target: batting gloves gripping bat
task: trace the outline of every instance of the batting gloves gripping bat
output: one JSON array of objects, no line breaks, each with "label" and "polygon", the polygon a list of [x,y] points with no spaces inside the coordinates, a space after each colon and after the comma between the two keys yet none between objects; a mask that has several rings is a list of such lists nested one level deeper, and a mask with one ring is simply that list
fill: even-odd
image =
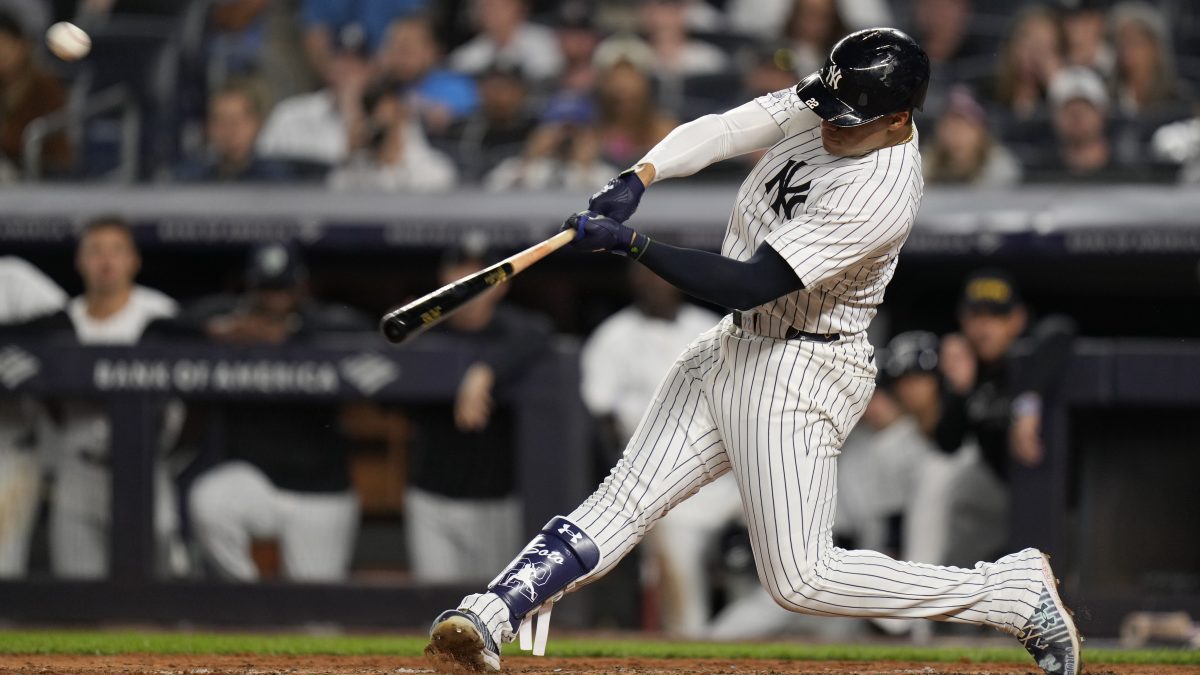
[{"label": "batting gloves gripping bat", "polygon": [[635,172],[635,168],[631,168],[614,177],[599,191],[592,196],[588,204],[588,210],[610,218],[620,223],[627,221],[634,213],[646,188]]},{"label": "batting gloves gripping bat", "polygon": [[636,260],[644,253],[650,242],[649,238],[613,219],[591,211],[582,211],[567,218],[561,230],[574,230],[577,234],[571,243],[573,247],[595,252],[606,251],[621,255],[629,256]]}]

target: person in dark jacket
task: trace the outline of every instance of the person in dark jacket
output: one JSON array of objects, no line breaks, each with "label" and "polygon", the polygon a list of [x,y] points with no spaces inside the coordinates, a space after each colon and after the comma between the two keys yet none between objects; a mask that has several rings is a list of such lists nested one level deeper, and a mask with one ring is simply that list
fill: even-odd
[{"label": "person in dark jacket", "polygon": [[[260,575],[250,553],[252,539],[278,541],[283,578],[299,581],[332,582],[346,579],[358,527],[359,501],[351,487],[346,444],[338,432],[338,408],[330,404],[265,401],[239,401],[218,409],[226,459],[198,477],[189,494],[189,510],[196,538],[207,562],[224,578],[252,582]],[[306,271],[294,249],[274,243],[255,250],[247,275],[248,293],[235,297],[220,297],[199,303],[182,314],[180,325],[217,342],[232,345],[292,345],[334,331],[370,330],[367,319],[343,308],[321,304],[306,296]]]},{"label": "person in dark jacket", "polygon": [[[460,348],[467,367],[459,383],[454,402],[422,406],[413,411],[416,429],[411,458],[410,484],[406,495],[407,537],[414,578],[423,581],[485,581],[508,557],[521,534],[520,506],[515,494],[517,457],[515,416],[504,396],[548,345],[550,329],[546,319],[501,303],[504,285],[466,305],[434,331]],[[446,253],[439,269],[440,283],[449,283],[484,268],[488,256],[483,249],[469,246]]]}]

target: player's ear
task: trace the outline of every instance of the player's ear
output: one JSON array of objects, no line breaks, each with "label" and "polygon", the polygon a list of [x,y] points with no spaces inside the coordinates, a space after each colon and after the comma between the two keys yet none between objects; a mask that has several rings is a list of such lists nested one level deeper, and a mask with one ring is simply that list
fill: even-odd
[{"label": "player's ear", "polygon": [[907,125],[911,119],[911,111],[900,111],[892,114],[890,119],[889,130],[896,131]]}]

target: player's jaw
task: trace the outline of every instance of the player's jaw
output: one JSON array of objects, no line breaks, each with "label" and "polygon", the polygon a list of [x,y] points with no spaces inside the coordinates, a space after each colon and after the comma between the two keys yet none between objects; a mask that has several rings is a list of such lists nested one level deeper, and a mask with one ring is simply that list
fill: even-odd
[{"label": "player's jaw", "polygon": [[908,136],[907,113],[889,115],[860,125],[843,127],[835,125],[824,119],[821,123],[822,144],[826,152],[836,156],[857,156],[901,142]]}]

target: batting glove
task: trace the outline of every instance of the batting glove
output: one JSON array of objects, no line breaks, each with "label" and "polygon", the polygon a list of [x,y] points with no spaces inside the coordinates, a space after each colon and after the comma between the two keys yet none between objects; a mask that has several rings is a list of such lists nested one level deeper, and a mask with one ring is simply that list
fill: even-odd
[{"label": "batting glove", "polygon": [[570,243],[573,247],[595,252],[606,251],[639,259],[644,252],[650,241],[648,237],[642,235],[611,218],[589,211],[582,211],[567,218],[561,229],[576,231],[576,238]]},{"label": "batting glove", "polygon": [[592,196],[588,205],[588,210],[610,218],[620,223],[627,221],[634,213],[646,188],[632,167],[613,178],[599,191]]}]

